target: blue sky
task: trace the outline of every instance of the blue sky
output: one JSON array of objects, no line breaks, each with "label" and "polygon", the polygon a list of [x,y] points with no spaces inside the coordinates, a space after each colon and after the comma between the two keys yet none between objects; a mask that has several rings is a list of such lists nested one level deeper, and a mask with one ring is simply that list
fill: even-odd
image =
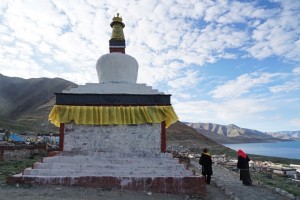
[{"label": "blue sky", "polygon": [[127,46],[126,53],[136,58],[139,64],[138,83],[145,83],[159,90],[172,95],[172,103],[181,121],[196,122],[208,122],[226,125],[235,124],[241,127],[255,129],[262,131],[300,130],[300,0],[231,1],[225,0],[194,0],[186,1],[166,0],[162,1],[148,0],[133,1],[77,0],[62,1],[58,0],[1,0],[0,5],[0,73],[7,76],[28,78],[45,77],[60,77],[79,84],[94,83],[98,81],[95,66],[97,59],[102,55],[108,53],[108,43],[111,33],[110,23],[114,15],[119,12],[126,26],[124,32]]}]

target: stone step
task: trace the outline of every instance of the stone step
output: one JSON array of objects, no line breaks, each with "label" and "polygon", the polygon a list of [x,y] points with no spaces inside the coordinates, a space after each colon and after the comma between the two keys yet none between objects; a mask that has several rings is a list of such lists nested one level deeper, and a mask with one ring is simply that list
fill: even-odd
[{"label": "stone step", "polygon": [[135,168],[138,169],[151,168],[149,169],[154,168],[166,169],[171,170],[185,167],[181,164],[175,164],[163,163],[165,164],[157,163],[153,163],[145,165],[144,163],[135,163],[132,165],[117,164],[97,163],[83,163],[79,164],[69,163],[42,163],[36,162],[38,163],[34,163],[34,169],[59,169],[63,168],[70,169],[114,169]]},{"label": "stone step", "polygon": [[23,173],[24,175],[39,176],[120,176],[124,175],[129,176],[142,177],[149,176],[152,174],[156,176],[193,176],[192,172],[186,169],[184,165],[179,164],[178,160],[173,158],[172,154],[154,154],[148,157],[143,154],[137,153],[132,153],[128,154],[124,153],[107,153],[103,152],[97,153],[90,153],[87,155],[80,155],[66,152],[52,157],[47,157],[43,159],[43,162],[39,163],[38,162],[33,165],[33,169],[26,169]]},{"label": "stone step", "polygon": [[100,157],[80,156],[56,156],[52,157],[47,157],[43,159],[43,163],[70,163],[74,164],[91,163],[95,164],[99,163],[104,164],[118,164],[122,165],[131,164],[138,164],[149,165],[153,164],[158,165],[162,165],[166,163],[168,163],[168,165],[175,165],[179,163],[180,162],[176,159],[170,158],[136,158],[118,157],[110,158]]},{"label": "stone step", "polygon": [[164,177],[173,176],[177,177],[178,176],[193,176],[193,174],[189,171],[185,169],[168,170],[168,169],[149,168],[139,169],[134,168],[130,169],[131,168],[123,169],[108,169],[110,168],[103,170],[86,169],[82,170],[78,169],[25,169],[23,173],[23,175],[38,176],[50,176],[48,177],[57,176],[74,177],[74,176],[78,177],[83,176],[130,176],[139,177],[152,176],[150,175]]},{"label": "stone step", "polygon": [[140,177],[132,177],[120,176],[116,177],[110,176],[86,176],[76,177],[54,176],[49,177],[47,176],[38,176],[17,175],[8,177],[7,183],[12,185],[18,184],[28,184],[49,185],[80,186],[84,187],[107,188],[111,188],[136,191],[138,190],[143,191],[150,192],[168,193],[188,195],[200,195],[204,197],[206,196],[206,184],[204,178],[199,176],[179,177],[169,176],[171,177],[160,177],[156,176]]},{"label": "stone step", "polygon": [[70,156],[68,157],[79,156],[95,157],[104,158],[113,158],[117,157],[126,158],[159,158],[164,159],[169,158],[173,158],[173,155],[170,153],[142,153],[122,152],[123,153],[117,152],[112,152],[114,151],[108,152],[91,152],[87,151],[73,152],[64,151],[59,153],[58,156]]}]

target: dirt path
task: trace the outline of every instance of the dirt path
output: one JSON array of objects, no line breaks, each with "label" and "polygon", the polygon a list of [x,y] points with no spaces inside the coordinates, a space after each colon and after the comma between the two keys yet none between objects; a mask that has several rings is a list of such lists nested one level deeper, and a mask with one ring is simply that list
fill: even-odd
[{"label": "dirt path", "polygon": [[257,185],[254,181],[252,186],[247,186],[243,185],[241,181],[239,179],[239,174],[236,174],[226,169],[221,166],[215,165],[214,167],[213,165],[214,175],[214,180],[215,184],[224,190],[225,193],[233,199],[244,200],[254,200],[252,199],[261,200],[273,200],[271,199],[278,200],[283,200],[290,199],[290,198],[282,196],[263,186]]},{"label": "dirt path", "polygon": [[[232,171],[230,171],[220,165],[213,165],[213,169],[212,184],[216,184],[214,185],[219,188],[224,195],[225,198],[237,200],[254,200],[252,199],[259,200],[281,200],[294,199],[286,196],[282,196],[274,192],[270,189],[266,187],[258,185],[254,182],[252,186],[247,186],[243,185],[241,181],[239,179],[239,174],[237,174]],[[198,168],[198,173],[200,173],[199,165],[195,162],[191,163]],[[209,187],[207,187],[207,188],[209,192]]]}]

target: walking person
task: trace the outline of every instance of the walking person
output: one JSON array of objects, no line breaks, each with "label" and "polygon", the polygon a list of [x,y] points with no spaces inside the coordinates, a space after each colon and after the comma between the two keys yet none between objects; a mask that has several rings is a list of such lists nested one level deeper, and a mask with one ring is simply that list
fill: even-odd
[{"label": "walking person", "polygon": [[211,178],[212,173],[213,175],[212,166],[212,159],[210,154],[206,148],[203,151],[199,160],[199,164],[202,165],[202,174],[205,178],[205,182],[208,184],[210,184]]},{"label": "walking person", "polygon": [[237,167],[240,171],[240,180],[242,180],[243,184],[246,185],[252,185],[252,181],[250,176],[249,165],[250,158],[241,150],[238,150],[238,158]]}]

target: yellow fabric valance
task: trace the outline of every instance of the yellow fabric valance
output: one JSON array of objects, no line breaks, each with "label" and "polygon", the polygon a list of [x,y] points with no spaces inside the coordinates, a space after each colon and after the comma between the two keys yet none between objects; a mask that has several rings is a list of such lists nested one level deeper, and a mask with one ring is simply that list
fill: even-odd
[{"label": "yellow fabric valance", "polygon": [[59,105],[55,105],[49,115],[49,119],[53,125],[60,127],[60,123],[69,123],[73,121],[75,124],[96,125],[118,125],[133,124],[156,123],[160,123],[164,121],[166,122],[166,127],[169,127],[170,125],[178,120],[178,118],[172,106],[79,106]]}]

